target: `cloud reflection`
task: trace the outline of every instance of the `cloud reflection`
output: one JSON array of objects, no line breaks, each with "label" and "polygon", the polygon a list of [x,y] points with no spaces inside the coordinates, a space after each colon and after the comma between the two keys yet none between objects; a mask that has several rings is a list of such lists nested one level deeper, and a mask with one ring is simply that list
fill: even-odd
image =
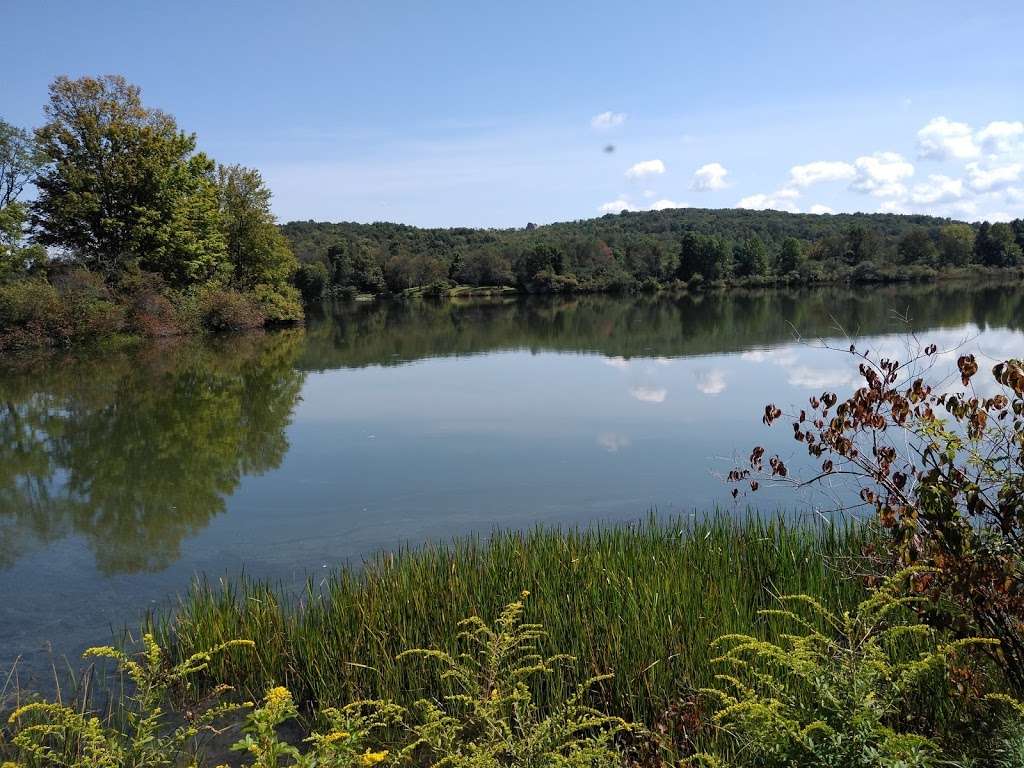
[{"label": "cloud reflection", "polygon": [[629,437],[622,434],[611,432],[605,432],[598,435],[596,444],[610,453],[616,453],[632,444]]},{"label": "cloud reflection", "polygon": [[725,391],[727,384],[724,371],[718,368],[709,370],[700,370],[694,371],[697,389],[705,395],[715,396]]},{"label": "cloud reflection", "polygon": [[630,393],[632,397],[641,402],[654,403],[663,403],[667,396],[667,389],[641,386],[635,386],[630,389]]}]

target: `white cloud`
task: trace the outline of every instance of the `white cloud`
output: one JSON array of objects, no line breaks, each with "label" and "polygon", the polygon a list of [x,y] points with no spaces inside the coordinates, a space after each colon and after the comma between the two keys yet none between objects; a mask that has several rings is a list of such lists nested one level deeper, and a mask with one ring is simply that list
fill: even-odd
[{"label": "white cloud", "polygon": [[726,188],[729,184],[727,178],[728,170],[718,162],[712,162],[702,166],[695,171],[691,185],[692,189],[700,191],[712,191]]},{"label": "white cloud", "polygon": [[784,347],[776,347],[778,348],[758,349],[751,350],[741,354],[741,359],[745,361],[757,363],[767,362],[784,367],[788,367],[794,364],[797,359],[797,354],[792,348]]},{"label": "white cloud", "polygon": [[719,394],[727,389],[727,383],[725,377],[725,372],[719,369],[694,371],[697,389],[705,395],[714,396]]},{"label": "white cloud", "polygon": [[737,208],[757,210],[777,210],[795,213],[800,209],[791,201],[800,194],[793,189],[783,188],[771,194],[760,193],[747,196],[743,198],[736,204]]},{"label": "white cloud", "polygon": [[627,170],[625,174],[627,178],[634,179],[642,178],[647,176],[664,174],[666,170],[664,163],[659,159],[653,159],[636,163]]},{"label": "white cloud", "polygon": [[813,214],[833,214],[835,213],[834,209],[826,205],[818,203],[819,204],[814,204],[809,208],[809,212]]},{"label": "white cloud", "polygon": [[799,366],[791,369],[788,379],[788,383],[793,386],[803,387],[812,389],[827,388],[836,388],[854,383],[855,378],[852,371],[839,369],[822,369],[805,366]]},{"label": "white cloud", "polygon": [[667,390],[663,388],[656,389],[650,387],[636,386],[630,389],[630,395],[640,402],[653,403],[663,403],[667,396]]},{"label": "white cloud", "polygon": [[977,161],[965,165],[968,175],[968,183],[973,190],[980,192],[990,191],[1004,188],[1019,180],[1024,170],[1024,165],[1017,163],[1007,165],[984,168]]},{"label": "white cloud", "polygon": [[1005,154],[1024,148],[1024,121],[993,121],[977,133],[976,141],[987,154]]},{"label": "white cloud", "polygon": [[877,197],[903,197],[906,193],[906,188],[902,181],[914,175],[914,166],[896,152],[878,152],[871,155],[857,158],[854,163],[857,173],[849,188],[855,191],[869,193]]},{"label": "white cloud", "polygon": [[603,214],[614,213],[620,213],[623,211],[632,211],[637,209],[630,203],[623,199],[618,199],[613,201],[607,202],[601,205],[598,210]]},{"label": "white cloud", "polygon": [[657,193],[653,190],[644,190],[642,194],[645,198],[650,199],[655,198]]},{"label": "white cloud", "polygon": [[601,360],[605,365],[622,370],[627,370],[630,366],[630,362],[621,356],[604,358]]},{"label": "white cloud", "polygon": [[628,436],[617,433],[609,432],[598,434],[597,441],[597,445],[611,453],[616,453],[621,449],[631,446],[631,441]]},{"label": "white cloud", "polygon": [[840,161],[817,161],[802,165],[793,166],[790,170],[790,178],[793,185],[800,187],[804,187],[821,182],[852,180],[856,175],[856,170],[854,166],[848,163]]},{"label": "white cloud", "polygon": [[914,186],[911,195],[911,199],[915,204],[924,205],[949,202],[959,200],[964,194],[964,185],[962,179],[954,179],[944,175],[929,175],[927,182],[919,183]]},{"label": "white cloud", "polygon": [[972,135],[971,127],[965,123],[951,121],[945,117],[940,116],[933,119],[917,132],[918,157],[939,160],[951,159],[970,159],[978,156],[980,151]]},{"label": "white cloud", "polygon": [[619,113],[607,111],[594,116],[591,120],[591,126],[596,129],[605,129],[620,126],[625,122],[627,115],[624,113]]},{"label": "white cloud", "polygon": [[660,199],[653,202],[650,206],[650,210],[654,210],[656,211],[660,210],[690,207],[688,203],[678,202],[668,199]]}]

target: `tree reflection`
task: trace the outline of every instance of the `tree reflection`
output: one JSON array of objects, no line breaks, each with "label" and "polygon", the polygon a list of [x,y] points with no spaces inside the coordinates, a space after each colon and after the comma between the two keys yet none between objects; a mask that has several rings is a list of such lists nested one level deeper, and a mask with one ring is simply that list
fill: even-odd
[{"label": "tree reflection", "polygon": [[549,296],[457,301],[388,301],[326,305],[309,313],[308,339],[298,364],[304,370],[398,364],[427,357],[474,354],[513,349],[591,352],[624,357],[667,357],[725,353],[792,341],[796,332],[807,338],[886,334],[965,325],[1019,329],[1024,321],[1024,292],[1014,288],[979,286],[961,282],[858,288],[838,287],[788,291],[779,290],[733,291],[722,293],[617,297],[605,295]]},{"label": "tree reflection", "polygon": [[202,529],[219,512],[243,476],[262,473],[279,466],[288,448],[285,432],[304,379],[294,366],[302,340],[301,331],[233,338],[213,345],[194,341],[154,347],[139,352],[101,356],[97,359],[46,359],[0,377],[0,567],[12,564],[25,550],[73,534],[83,537],[95,554],[97,567],[106,574],[162,569],[178,558],[182,540]]}]

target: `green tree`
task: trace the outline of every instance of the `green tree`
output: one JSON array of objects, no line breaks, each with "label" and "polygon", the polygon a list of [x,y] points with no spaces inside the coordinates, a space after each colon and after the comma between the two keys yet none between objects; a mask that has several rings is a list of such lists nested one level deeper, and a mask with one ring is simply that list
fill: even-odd
[{"label": "green tree", "polygon": [[727,276],[730,270],[731,244],[723,238],[688,232],[682,237],[677,277],[686,280],[697,274],[708,280],[716,279]]},{"label": "green tree", "polygon": [[1015,266],[1021,259],[1021,246],[1017,244],[1013,228],[1008,224],[1002,222],[991,224],[984,222],[979,229],[975,246],[975,251],[978,261],[987,266],[998,267]]},{"label": "green tree", "polygon": [[25,186],[33,180],[44,161],[36,146],[33,138],[29,132],[0,119],[0,209],[6,208],[10,204],[17,201]]},{"label": "green tree", "polygon": [[224,166],[217,167],[217,182],[223,231],[230,263],[233,269],[233,283],[244,288],[252,288],[261,283],[280,287],[288,282],[298,267],[298,262],[287,241],[280,232],[270,208],[271,193],[257,170],[236,165]]},{"label": "green tree", "polygon": [[458,282],[477,286],[487,286],[505,285],[513,283],[513,277],[509,261],[505,254],[494,249],[488,249],[468,254],[455,271],[454,276]]},{"label": "green tree", "polygon": [[301,264],[295,276],[296,285],[305,300],[310,301],[315,301],[323,298],[328,289],[330,282],[330,275],[327,265],[321,261],[314,261]]},{"label": "green tree", "polygon": [[803,262],[803,246],[800,240],[794,237],[788,237],[783,241],[782,248],[777,263],[777,270],[780,275],[786,275],[798,270]]},{"label": "green tree", "polygon": [[46,259],[46,251],[41,245],[25,243],[25,231],[26,211],[24,206],[17,202],[11,202],[0,208],[0,282],[23,274],[34,265],[42,264]]},{"label": "green tree", "polygon": [[856,265],[861,263],[875,261],[881,253],[883,246],[882,238],[876,230],[860,225],[855,225],[846,232],[846,243],[845,260],[851,265]]},{"label": "green tree", "polygon": [[975,243],[975,231],[967,224],[950,224],[941,229],[939,235],[939,252],[941,263],[946,266],[964,266],[970,263],[974,253]]},{"label": "green tree", "polygon": [[384,291],[385,287],[384,275],[381,263],[372,251],[372,244],[364,241],[336,243],[328,249],[327,256],[331,274],[331,284],[342,287],[353,287],[366,293],[378,293]]},{"label": "green tree", "polygon": [[514,272],[517,283],[521,286],[527,286],[539,272],[546,271],[561,274],[564,270],[564,254],[556,248],[546,245],[537,245],[521,255],[514,265]]},{"label": "green tree", "polygon": [[897,249],[901,264],[919,264],[930,265],[934,263],[938,254],[938,250],[928,232],[922,228],[917,228],[907,232],[900,240]]},{"label": "green tree", "polygon": [[1012,221],[1010,225],[1014,232],[1017,245],[1024,249],[1024,218],[1019,218]]},{"label": "green tree", "polygon": [[759,236],[755,235],[741,243],[736,251],[735,266],[735,273],[740,276],[760,276],[768,273],[768,259],[767,248]]},{"label": "green tree", "polygon": [[219,273],[226,259],[225,242],[217,224],[209,158],[195,154],[195,137],[180,131],[171,115],[143,106],[139,89],[118,75],[74,80],[61,76],[51,84],[49,102],[44,109],[48,122],[36,131],[37,142],[47,164],[34,180],[39,194],[32,207],[32,220],[42,244],[62,248],[84,265],[112,277],[120,274],[131,261],[177,285],[206,281]]}]

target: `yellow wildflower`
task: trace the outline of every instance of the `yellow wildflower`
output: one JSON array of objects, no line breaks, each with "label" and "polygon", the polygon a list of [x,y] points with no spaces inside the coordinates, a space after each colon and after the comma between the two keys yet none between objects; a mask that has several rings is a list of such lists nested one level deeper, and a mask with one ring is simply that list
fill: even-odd
[{"label": "yellow wildflower", "polygon": [[278,686],[269,690],[266,695],[263,710],[272,720],[279,721],[286,718],[293,713],[294,705],[290,691],[286,687]]},{"label": "yellow wildflower", "polygon": [[371,752],[368,750],[361,756],[361,761],[364,766],[374,766],[386,759],[388,752],[387,750],[376,752]]},{"label": "yellow wildflower", "polygon": [[267,706],[278,706],[285,705],[291,701],[291,695],[289,690],[282,686],[278,686],[269,690],[266,695],[265,700]]},{"label": "yellow wildflower", "polygon": [[325,744],[331,743],[348,738],[350,734],[345,731],[334,731],[324,736],[321,741]]}]

